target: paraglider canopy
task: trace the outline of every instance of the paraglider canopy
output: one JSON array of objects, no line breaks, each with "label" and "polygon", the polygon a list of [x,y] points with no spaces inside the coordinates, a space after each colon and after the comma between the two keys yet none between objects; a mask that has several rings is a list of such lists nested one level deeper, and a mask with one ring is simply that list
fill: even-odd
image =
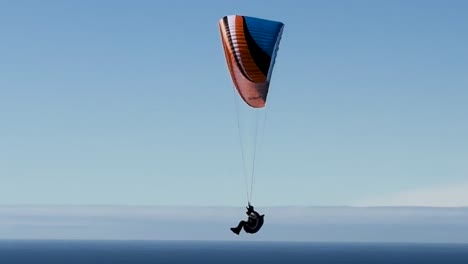
[{"label": "paraglider canopy", "polygon": [[263,108],[266,103],[272,72],[284,25],[282,22],[273,21],[255,17],[236,15],[228,15],[219,20],[219,24],[226,60],[232,80],[239,94],[245,103],[254,108]]}]

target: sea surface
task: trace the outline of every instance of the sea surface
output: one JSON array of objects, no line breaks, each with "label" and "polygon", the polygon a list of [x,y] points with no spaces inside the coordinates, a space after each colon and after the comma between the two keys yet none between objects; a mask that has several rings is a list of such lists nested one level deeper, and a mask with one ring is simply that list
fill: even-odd
[{"label": "sea surface", "polygon": [[329,264],[342,263],[357,263],[361,264],[370,263],[388,264],[405,263],[431,263],[468,264],[468,244],[432,244],[390,243],[320,243],[298,242],[262,242],[240,241],[90,241],[58,240],[0,240],[0,264],[29,264],[84,263],[88,264],[107,263],[117,264],[122,263],[140,264],[145,263],[199,263],[203,264],[216,263],[254,263],[285,263],[289,264],[298,263],[325,263]]}]

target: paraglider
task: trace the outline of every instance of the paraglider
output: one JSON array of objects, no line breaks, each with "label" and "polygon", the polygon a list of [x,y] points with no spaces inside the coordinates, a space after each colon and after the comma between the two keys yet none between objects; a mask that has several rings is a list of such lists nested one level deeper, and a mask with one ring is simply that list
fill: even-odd
[{"label": "paraglider", "polygon": [[[224,53],[228,69],[237,94],[236,99],[241,99],[243,103],[240,107],[246,107],[246,111],[250,112],[254,117],[251,134],[249,137],[242,137],[241,128],[241,121],[247,121],[240,118],[240,111],[237,107],[237,114],[244,173],[246,179],[247,199],[248,205],[247,209],[248,221],[241,221],[237,227],[230,230],[238,235],[242,228],[248,233],[257,233],[263,225],[264,216],[257,213],[251,205],[257,152],[259,115],[264,114],[266,120],[267,99],[270,87],[271,79],[284,26],[282,22],[255,17],[238,15],[227,15],[218,21]],[[250,184],[247,178],[250,177]],[[250,146],[250,151],[246,150]]]},{"label": "paraglider", "polygon": [[254,234],[254,233],[258,232],[263,225],[264,221],[264,215],[260,215],[259,213],[255,211],[253,206],[249,204],[247,208],[247,210],[246,214],[248,215],[248,219],[247,221],[241,220],[236,228],[231,228],[231,231],[238,235],[242,229],[243,228],[246,233]]}]

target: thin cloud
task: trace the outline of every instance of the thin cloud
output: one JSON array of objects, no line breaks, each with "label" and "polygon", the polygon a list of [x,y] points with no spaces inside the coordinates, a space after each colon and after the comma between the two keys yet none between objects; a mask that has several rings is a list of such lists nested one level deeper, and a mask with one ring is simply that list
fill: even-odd
[{"label": "thin cloud", "polygon": [[353,206],[416,206],[439,207],[464,207],[468,206],[468,183],[463,183],[461,184],[456,184],[415,189],[401,192],[389,195],[370,198],[352,203]]},{"label": "thin cloud", "polygon": [[219,207],[171,207],[149,206],[0,206],[0,239],[122,239],[126,240],[139,239],[162,240],[239,240],[300,241],[351,241],[370,242],[374,241],[399,242],[461,242],[468,243],[468,208],[397,207],[280,207],[258,208],[266,217],[265,225],[259,234],[234,236],[228,228],[237,225],[239,220],[246,218],[245,208]]}]

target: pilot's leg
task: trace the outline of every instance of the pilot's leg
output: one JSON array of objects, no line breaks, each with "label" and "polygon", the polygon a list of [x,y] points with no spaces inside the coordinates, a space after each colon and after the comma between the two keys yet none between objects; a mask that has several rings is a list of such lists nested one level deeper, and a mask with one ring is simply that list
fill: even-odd
[{"label": "pilot's leg", "polygon": [[246,223],[246,221],[242,221],[244,220],[240,221],[237,227],[233,228],[231,228],[231,231],[238,235],[239,235],[240,232]]}]

